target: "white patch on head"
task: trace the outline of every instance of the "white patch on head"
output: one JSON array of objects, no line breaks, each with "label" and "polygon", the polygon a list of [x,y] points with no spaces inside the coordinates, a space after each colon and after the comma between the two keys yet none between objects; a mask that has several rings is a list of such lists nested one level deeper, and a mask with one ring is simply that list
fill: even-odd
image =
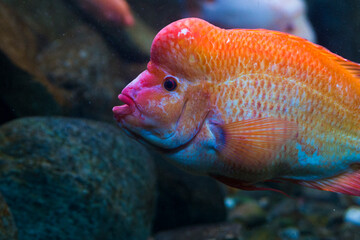
[{"label": "white patch on head", "polygon": [[167,103],[163,98],[161,101],[157,103],[157,107],[161,109],[164,115],[168,115],[168,112],[164,109],[166,108],[164,108]]},{"label": "white patch on head", "polygon": [[191,32],[188,30],[190,29],[185,28],[181,29],[180,33],[179,31],[178,33],[178,37],[182,35],[185,35],[186,37],[187,33]]}]

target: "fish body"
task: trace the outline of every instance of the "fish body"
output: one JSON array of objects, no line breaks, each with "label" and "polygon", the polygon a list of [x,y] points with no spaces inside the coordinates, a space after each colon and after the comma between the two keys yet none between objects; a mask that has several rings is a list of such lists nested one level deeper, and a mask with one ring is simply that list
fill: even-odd
[{"label": "fish body", "polygon": [[124,131],[160,151],[179,167],[198,174],[209,175],[231,186],[249,190],[259,189],[258,183],[274,180],[281,181],[289,181],[319,189],[356,195],[360,195],[360,174],[358,170],[360,161],[360,96],[359,65],[334,54],[322,47],[301,38],[284,33],[266,30],[222,29],[196,18],[189,18],[174,22],[159,32],[152,43],[151,58],[147,69],[125,88],[119,98],[125,105],[114,107],[113,112],[115,117]]},{"label": "fish body", "polygon": [[312,27],[306,15],[306,3],[302,0],[255,0],[251,1],[245,0],[215,0],[211,1],[205,0],[182,0],[182,5],[185,5],[186,12],[185,10],[184,16],[198,17],[218,26],[225,28],[260,28],[285,32],[305,38],[313,42],[317,39]]}]

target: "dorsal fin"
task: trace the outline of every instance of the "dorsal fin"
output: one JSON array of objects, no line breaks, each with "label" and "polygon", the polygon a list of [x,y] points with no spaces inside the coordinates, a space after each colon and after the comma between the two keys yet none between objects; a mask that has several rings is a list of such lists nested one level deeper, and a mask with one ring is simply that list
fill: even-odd
[{"label": "dorsal fin", "polygon": [[304,44],[308,47],[312,47],[317,50],[321,54],[332,60],[340,65],[351,74],[360,81],[360,64],[358,63],[353,62],[342,57],[336,54],[331,52],[331,51],[324,47],[297,36],[281,32],[269,30],[261,29],[255,29],[253,30],[248,30],[246,31],[257,32],[266,32],[270,34],[282,36],[286,36],[290,39],[292,39],[295,41],[300,42]]},{"label": "dorsal fin", "polygon": [[360,64],[358,64],[354,62],[352,62],[343,58],[339,59],[339,57],[336,61],[347,70],[355,77],[358,78],[360,78]]},{"label": "dorsal fin", "polygon": [[360,81],[360,64],[353,62],[342,57],[336,54],[331,52],[327,49],[319,45],[314,45],[316,46],[319,51],[320,49],[321,54],[331,59],[336,62],[344,68],[349,72],[356,78],[359,78]]}]

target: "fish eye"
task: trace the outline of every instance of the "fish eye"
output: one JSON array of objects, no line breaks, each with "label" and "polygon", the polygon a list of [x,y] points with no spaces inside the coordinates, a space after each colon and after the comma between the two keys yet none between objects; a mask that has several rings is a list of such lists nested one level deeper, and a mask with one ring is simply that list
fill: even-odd
[{"label": "fish eye", "polygon": [[163,84],[164,88],[168,91],[173,91],[175,90],[177,86],[177,82],[175,77],[171,76],[167,76],[164,78],[164,82]]}]

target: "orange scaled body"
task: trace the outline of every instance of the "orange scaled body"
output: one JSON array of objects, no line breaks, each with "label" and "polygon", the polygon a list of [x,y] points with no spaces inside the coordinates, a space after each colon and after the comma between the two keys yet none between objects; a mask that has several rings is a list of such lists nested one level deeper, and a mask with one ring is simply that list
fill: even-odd
[{"label": "orange scaled body", "polygon": [[[176,164],[191,171],[212,176],[219,180],[232,186],[248,190],[259,189],[256,185],[260,182],[275,179],[282,181],[290,181],[319,189],[356,195],[360,195],[360,173],[358,169],[360,162],[360,69],[359,65],[346,60],[317,45],[295,36],[267,30],[226,30],[218,28],[202,20],[192,18],[176,21],[160,31],[154,40],[151,52],[151,60],[146,71],[123,90],[123,96],[129,97],[136,107],[130,111],[130,103],[114,109],[114,113],[121,126],[132,135],[143,137],[145,141],[162,151]],[[165,92],[159,88],[169,76],[177,81],[177,89]],[[159,127],[154,122],[155,116],[164,121]],[[153,105],[146,103],[154,101]]]}]

